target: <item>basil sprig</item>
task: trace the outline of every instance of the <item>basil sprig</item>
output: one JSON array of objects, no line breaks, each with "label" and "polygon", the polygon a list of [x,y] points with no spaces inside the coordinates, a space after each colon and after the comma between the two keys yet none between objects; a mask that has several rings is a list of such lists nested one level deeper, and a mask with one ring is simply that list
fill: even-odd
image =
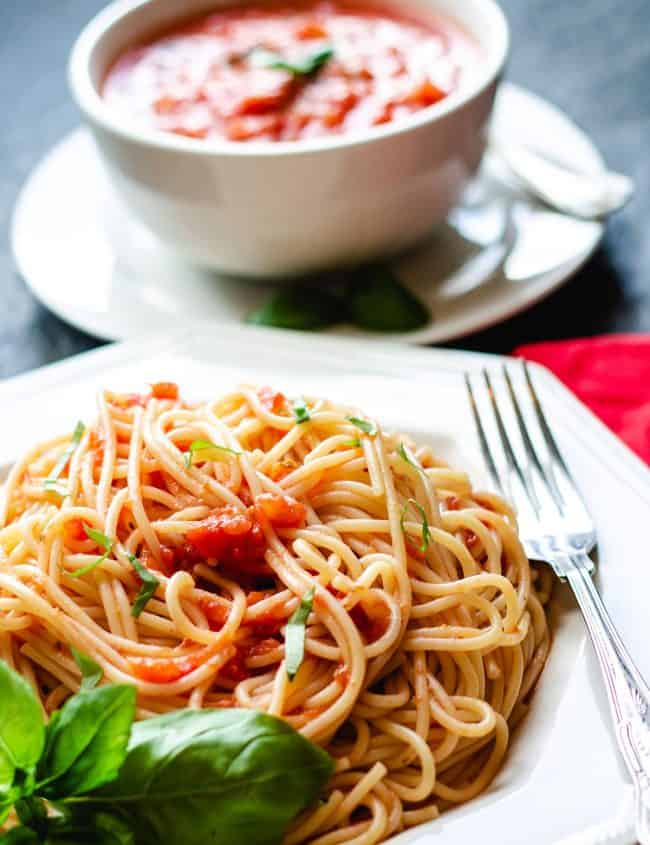
[{"label": "basil sprig", "polygon": [[29,685],[0,659],[0,821],[4,821],[14,805],[22,823],[0,837],[2,845],[54,845],[90,843],[100,845],[228,845],[244,841],[249,845],[279,845],[292,818],[315,801],[334,768],[331,758],[280,719],[247,709],[183,710],[134,724],[136,689],[127,685],[104,686],[73,695],[44,727],[41,708]]},{"label": "basil sprig", "polygon": [[296,77],[303,77],[313,75],[335,56],[333,47],[327,45],[300,60],[288,61],[281,54],[263,47],[256,47],[249,53],[249,61],[254,66],[286,71]]},{"label": "basil sprig", "polygon": [[420,548],[421,552],[426,552],[429,546],[431,538],[430,532],[430,528],[425,510],[415,499],[409,498],[403,508],[400,523],[403,532],[405,529],[405,522],[408,512],[409,507],[415,508],[418,512],[422,521],[422,542]]},{"label": "basil sprig", "polygon": [[193,459],[195,453],[206,452],[216,452],[224,455],[237,456],[242,453],[232,449],[215,444],[208,440],[198,439],[193,441],[185,455],[185,466],[188,470],[191,467]]},{"label": "basil sprig", "polygon": [[303,597],[297,609],[288,621],[285,632],[285,664],[288,677],[292,681],[303,662],[305,646],[306,623],[312,610],[315,591],[312,587]]},{"label": "basil sprig", "polygon": [[[319,278],[311,283],[282,289],[245,318],[252,324],[306,331],[325,329],[341,323],[350,323],[366,331],[379,332],[409,332],[425,326],[432,319],[429,309],[402,283],[388,266],[372,265],[353,271],[342,285],[339,277]],[[329,281],[333,288],[322,288]]]},{"label": "basil sprig", "polygon": [[148,569],[144,566],[138,558],[132,555],[128,555],[128,558],[141,580],[142,584],[132,607],[132,616],[138,619],[149,601],[154,595],[160,583],[159,579]]},{"label": "basil sprig", "polygon": [[297,423],[300,424],[307,422],[311,419],[311,415],[304,399],[301,397],[294,400],[292,407],[293,413]]},{"label": "basil sprig", "polygon": [[91,528],[84,523],[83,528],[88,538],[104,549],[104,553],[98,558],[89,564],[76,570],[70,571],[66,570],[66,574],[71,577],[80,577],[89,573],[95,569],[109,557],[113,548],[113,541],[101,532]]},{"label": "basil sprig", "polygon": [[99,665],[87,655],[71,646],[71,652],[74,659],[81,672],[82,676],[80,691],[84,692],[96,687],[102,679],[104,674],[103,668]]},{"label": "basil sprig", "polygon": [[44,482],[45,488],[53,491],[63,496],[67,494],[67,490],[64,485],[60,485],[59,478],[80,443],[85,431],[85,427],[82,421],[78,421],[72,435],[70,443],[62,453],[55,464],[49,475]]}]

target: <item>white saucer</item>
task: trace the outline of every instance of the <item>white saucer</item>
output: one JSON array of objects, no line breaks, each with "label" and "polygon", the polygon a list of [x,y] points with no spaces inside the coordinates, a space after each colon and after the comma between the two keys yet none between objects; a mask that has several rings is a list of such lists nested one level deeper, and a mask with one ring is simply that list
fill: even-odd
[{"label": "white saucer", "polygon": [[[273,292],[270,286],[220,276],[185,264],[129,215],[114,196],[87,130],[79,128],[60,142],[33,171],[18,200],[12,222],[11,241],[18,268],[36,297],[64,320],[92,334],[110,340],[127,339],[155,329],[161,331],[200,319],[236,325]],[[602,236],[603,226],[548,212],[506,184],[508,175],[498,170],[498,162],[487,159],[479,178],[469,191],[465,202],[425,246],[395,262],[397,273],[432,310],[431,324],[411,334],[391,335],[391,339],[415,343],[443,342],[492,325],[526,308],[558,287],[587,260]],[[559,111],[536,96],[513,85],[503,85],[494,115],[498,133],[534,146],[542,141],[547,155],[585,172],[603,169],[602,159],[587,136]],[[339,334],[379,337],[345,325],[332,330]]]}]

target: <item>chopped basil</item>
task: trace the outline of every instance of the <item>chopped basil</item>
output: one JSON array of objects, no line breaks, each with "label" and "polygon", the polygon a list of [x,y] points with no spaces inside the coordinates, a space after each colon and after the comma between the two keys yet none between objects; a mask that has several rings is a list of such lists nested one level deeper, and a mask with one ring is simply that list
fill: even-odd
[{"label": "chopped basil", "polygon": [[106,560],[112,551],[113,541],[101,532],[91,528],[84,523],[83,528],[88,538],[92,540],[98,545],[105,550],[103,555],[88,565],[73,571],[65,571],[71,577],[80,577],[89,573]]},{"label": "chopped basil", "polygon": [[377,265],[366,268],[363,273],[357,273],[348,286],[346,299],[351,320],[356,325],[368,331],[379,332],[408,332],[420,328],[428,323],[431,317],[430,313],[423,303],[401,284],[389,267]]},{"label": "chopped basil", "polygon": [[347,416],[346,420],[351,423],[367,435],[372,436],[377,435],[377,427],[373,422],[352,416]]},{"label": "chopped basil", "polygon": [[334,55],[334,50],[329,44],[298,61],[288,61],[281,54],[263,47],[256,47],[249,53],[249,60],[253,66],[285,71],[297,77],[312,75],[322,68]]},{"label": "chopped basil", "polygon": [[194,453],[210,450],[214,450],[221,453],[236,456],[240,455],[242,453],[232,449],[214,444],[211,441],[198,439],[193,441],[185,455],[185,466],[188,470],[192,464]]},{"label": "chopped basil", "polygon": [[360,438],[356,437],[344,442],[343,446],[344,445],[351,448],[358,448],[362,445],[361,444]]},{"label": "chopped basil", "polygon": [[[56,489],[58,479],[68,463],[82,439],[85,429],[83,422],[79,421],[76,426],[73,432],[70,443],[58,459],[49,476],[45,479],[44,486],[56,492],[60,490]],[[67,492],[60,494],[67,495]]]},{"label": "chopped basil", "polygon": [[280,291],[247,317],[247,322],[251,324],[305,331],[319,330],[335,324],[341,320],[341,314],[345,312],[345,304],[342,298],[328,291],[316,288],[300,287],[290,287]]},{"label": "chopped basil", "polygon": [[308,422],[311,418],[309,411],[303,398],[299,398],[293,401],[292,407],[295,419],[298,424]]},{"label": "chopped basil", "polygon": [[399,456],[408,464],[420,472],[424,474],[424,468],[417,463],[410,457],[403,442],[401,442],[398,451]]},{"label": "chopped basil", "polygon": [[303,597],[298,607],[287,623],[285,635],[285,662],[287,674],[290,680],[293,680],[303,662],[304,656],[306,625],[307,620],[312,610],[315,591],[312,587]]},{"label": "chopped basil", "polygon": [[49,478],[45,480],[44,485],[45,489],[49,492],[55,493],[64,499],[68,495],[69,491],[67,486],[59,481]]},{"label": "chopped basil", "polygon": [[414,507],[420,514],[422,521],[422,543],[420,549],[423,552],[427,551],[431,539],[429,526],[425,510],[415,499],[409,498],[403,508],[400,523],[403,532],[405,529],[405,522],[409,506]]},{"label": "chopped basil", "polygon": [[71,652],[74,659],[81,672],[82,677],[80,691],[84,692],[95,688],[102,679],[104,674],[102,667],[84,653],[71,646]]},{"label": "chopped basil", "polygon": [[142,582],[141,588],[135,599],[132,609],[132,616],[138,619],[149,601],[154,595],[160,583],[158,578],[140,562],[138,558],[132,555],[128,555],[129,560],[136,571]]}]

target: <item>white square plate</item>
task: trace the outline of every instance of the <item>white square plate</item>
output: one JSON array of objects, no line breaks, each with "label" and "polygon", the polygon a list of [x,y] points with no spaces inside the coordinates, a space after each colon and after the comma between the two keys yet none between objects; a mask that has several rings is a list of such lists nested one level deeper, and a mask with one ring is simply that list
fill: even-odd
[{"label": "white square plate", "polygon": [[[480,475],[481,465],[462,378],[464,371],[495,370],[495,378],[506,359],[464,352],[411,349],[394,345],[211,325],[105,348],[0,384],[0,406],[3,410],[0,464],[5,466],[30,445],[50,434],[70,430],[78,418],[91,418],[94,412],[94,393],[100,386],[133,391],[152,381],[176,380],[189,398],[209,397],[241,382],[273,385],[291,394],[321,395],[355,404],[384,423],[432,444],[440,454]],[[515,735],[506,763],[491,788],[482,797],[392,841],[414,845],[461,845],[480,841],[482,845],[601,845],[628,845],[632,840],[629,812],[630,790],[616,752],[600,676],[577,610],[565,589],[559,589],[553,623],[554,641],[550,657],[534,698],[531,712]],[[650,678],[647,615],[650,569],[643,532],[650,518],[650,474],[645,466],[548,372],[535,367],[534,378],[561,447],[595,518],[599,536],[599,584],[609,609],[642,672]],[[508,362],[516,379],[520,375],[516,361]]]}]

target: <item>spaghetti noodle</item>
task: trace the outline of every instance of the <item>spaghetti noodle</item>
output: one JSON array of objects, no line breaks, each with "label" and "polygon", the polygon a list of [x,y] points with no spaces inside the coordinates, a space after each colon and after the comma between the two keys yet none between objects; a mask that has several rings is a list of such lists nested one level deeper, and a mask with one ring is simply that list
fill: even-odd
[{"label": "spaghetti noodle", "polygon": [[489,785],[504,758],[509,736],[544,665],[550,641],[544,607],[552,588],[550,573],[531,569],[519,541],[513,511],[496,495],[474,492],[467,476],[444,465],[431,452],[330,401],[311,399],[292,402],[268,388],[247,387],[199,406],[183,403],[175,385],[164,383],[144,395],[100,394],[98,422],[37,446],[15,464],[6,482],[0,518],[0,656],[29,680],[49,715],[81,685],[71,646],[87,654],[101,666],[106,680],[137,686],[139,719],[182,707],[249,707],[279,716],[329,751],[338,764],[323,802],[294,822],[285,845],[373,845],[401,830],[435,818],[440,810],[474,797]]}]

